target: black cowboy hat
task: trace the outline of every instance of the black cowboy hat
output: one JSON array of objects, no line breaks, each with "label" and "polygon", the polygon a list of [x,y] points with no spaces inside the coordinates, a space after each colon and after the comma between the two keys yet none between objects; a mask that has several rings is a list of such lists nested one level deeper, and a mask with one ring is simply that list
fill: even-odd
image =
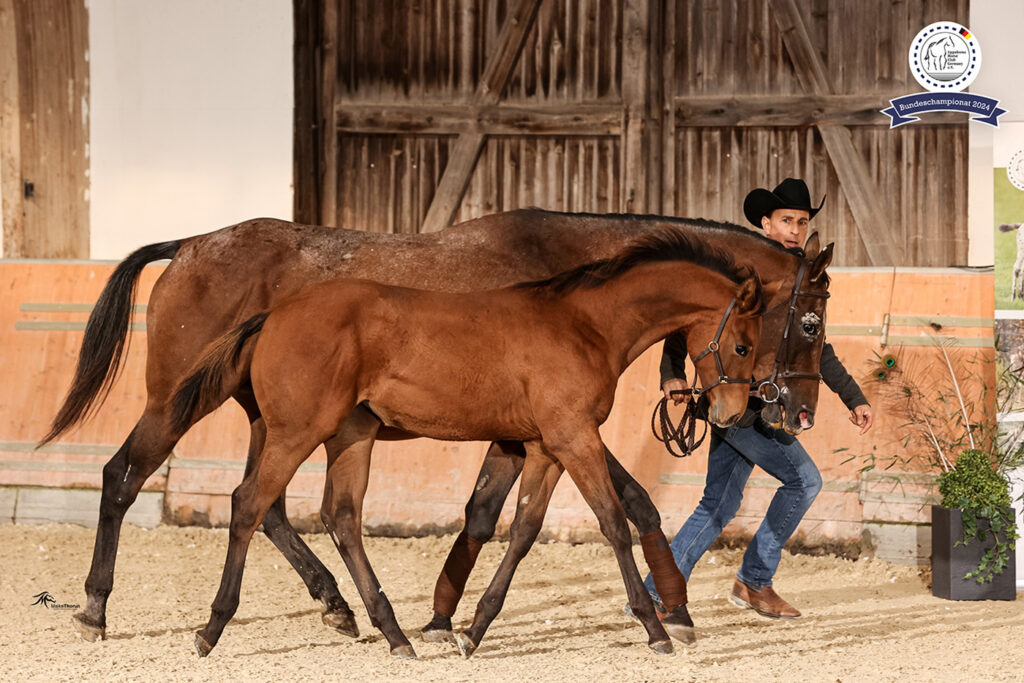
[{"label": "black cowboy hat", "polygon": [[824,203],[824,197],[817,208],[812,208],[808,187],[802,179],[786,178],[772,191],[762,188],[757,188],[753,190],[746,196],[743,207],[744,213],[749,222],[758,228],[762,228],[761,221],[762,216],[770,216],[775,209],[786,208],[804,210],[809,212],[809,217],[813,218],[820,210]]}]

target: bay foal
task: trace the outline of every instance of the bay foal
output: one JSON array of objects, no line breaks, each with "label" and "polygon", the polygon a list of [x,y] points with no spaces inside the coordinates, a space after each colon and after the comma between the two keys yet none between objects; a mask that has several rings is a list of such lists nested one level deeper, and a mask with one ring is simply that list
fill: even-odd
[{"label": "bay foal", "polygon": [[[201,656],[210,653],[237,607],[244,559],[252,534],[301,464],[320,443],[333,439],[321,516],[354,579],[373,624],[382,630],[395,656],[415,656],[372,572],[361,543],[361,510],[373,440],[382,423],[414,435],[449,440],[513,440],[531,443],[527,452],[551,457],[569,472],[613,546],[631,606],[648,633],[650,646],[657,652],[671,652],[671,642],[657,618],[634,563],[624,513],[612,487],[598,430],[611,409],[618,377],[644,350],[677,329],[685,329],[699,375],[710,390],[709,420],[723,427],[735,423],[745,408],[765,301],[757,276],[682,231],[669,229],[641,239],[611,260],[584,266],[539,283],[463,295],[399,288],[368,282],[337,280],[311,286],[266,314],[257,315],[212,345],[172,398],[175,431],[180,433],[219,404],[248,378],[267,427],[266,444],[232,498],[232,520],[223,577],[207,626],[197,633],[196,646]],[[530,522],[517,526],[488,610],[479,615],[475,644],[499,608],[513,569],[534,538],[551,490],[543,488],[544,498],[529,509]],[[592,389],[582,395],[574,389],[582,381]]]}]

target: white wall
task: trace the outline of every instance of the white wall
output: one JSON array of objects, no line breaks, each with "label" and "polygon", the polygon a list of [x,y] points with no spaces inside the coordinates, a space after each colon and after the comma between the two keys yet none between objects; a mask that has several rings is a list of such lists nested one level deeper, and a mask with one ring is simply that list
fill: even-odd
[{"label": "white wall", "polygon": [[263,215],[291,219],[292,207],[293,16],[291,0],[88,0],[90,57],[91,258],[119,260],[138,245],[205,232],[249,218]]},{"label": "white wall", "polygon": [[969,127],[969,264],[974,265],[991,265],[994,259],[993,246],[993,166],[1006,166],[1013,138],[1024,142],[1024,89],[1020,88],[1020,30],[1024,23],[1024,4],[1018,0],[987,0],[971,3],[970,33],[976,36],[982,51],[982,65],[978,76],[970,88],[971,92],[999,99],[1001,107],[1009,112],[1000,117],[999,130],[983,124],[971,123]]}]

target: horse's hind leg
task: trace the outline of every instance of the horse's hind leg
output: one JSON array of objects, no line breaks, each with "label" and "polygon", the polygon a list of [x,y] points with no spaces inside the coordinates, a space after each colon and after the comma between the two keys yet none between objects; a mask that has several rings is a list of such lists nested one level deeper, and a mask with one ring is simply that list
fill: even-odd
[{"label": "horse's hind leg", "polygon": [[440,642],[452,639],[451,619],[463,594],[468,577],[472,570],[481,547],[493,536],[498,518],[506,498],[523,468],[525,452],[521,442],[494,442],[490,446],[485,457],[473,492],[465,508],[465,527],[454,543],[435,586],[434,595],[434,618],[421,631],[422,637],[429,642]]},{"label": "horse's hind leg", "polygon": [[253,534],[274,501],[280,497],[297,469],[324,437],[300,432],[277,436],[269,433],[266,445],[250,472],[232,494],[232,508],[227,555],[218,592],[212,604],[211,615],[207,625],[196,634],[195,645],[199,656],[206,656],[216,646],[225,626],[237,610],[240,589],[247,550]]},{"label": "horse's hind leg", "polygon": [[693,623],[687,608],[686,581],[675,561],[670,546],[661,529],[661,518],[645,489],[626,471],[605,446],[605,456],[612,484],[629,520],[635,525],[639,533],[645,560],[651,571],[655,586],[667,613],[661,621],[669,635],[688,645],[694,644],[696,640]]},{"label": "horse's hind leg", "polygon": [[380,422],[372,413],[358,407],[332,442],[333,459],[329,459],[321,516],[347,567],[359,592],[374,627],[380,629],[388,642],[392,655],[401,658],[416,658],[415,652],[397,622],[392,606],[383,591],[371,567],[362,542],[361,508],[368,481],[371,451]]},{"label": "horse's hind leg", "polygon": [[514,572],[533,544],[541,528],[546,510],[552,493],[562,472],[562,466],[543,453],[534,441],[527,446],[527,453],[523,469],[516,514],[510,529],[510,543],[505,555],[489,586],[479,601],[473,622],[467,630],[457,636],[456,642],[464,656],[469,657],[479,645],[489,626],[500,611],[510,586]]},{"label": "horse's hind leg", "polygon": [[[301,577],[313,599],[321,601],[325,609],[321,616],[323,623],[346,635],[357,638],[359,634],[353,613],[339,592],[335,578],[304,542],[287,519],[284,494],[274,501],[264,518],[263,527],[266,535]],[[250,420],[251,435],[245,475],[250,473],[263,447],[266,436],[266,426],[250,390],[235,398],[245,410]]]},{"label": "horse's hind leg", "polygon": [[163,416],[147,408],[119,450],[103,468],[101,501],[92,564],[85,584],[86,606],[73,615],[73,623],[82,638],[88,641],[105,638],[106,632],[105,608],[112,586],[120,531],[123,519],[148,477],[154,473],[168,457],[178,438],[168,435]]}]

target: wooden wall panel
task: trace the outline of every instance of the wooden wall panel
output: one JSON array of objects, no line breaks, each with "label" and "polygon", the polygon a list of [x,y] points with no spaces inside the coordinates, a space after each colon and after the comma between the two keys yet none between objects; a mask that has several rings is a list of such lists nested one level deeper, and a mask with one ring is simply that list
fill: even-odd
[{"label": "wooden wall panel", "polygon": [[417,233],[446,164],[453,136],[407,135],[343,135],[339,135],[338,209],[336,225],[347,228],[389,233]]},{"label": "wooden wall panel", "polygon": [[457,216],[458,222],[488,214],[522,207],[537,206],[555,210],[608,213],[620,212],[619,138],[615,137],[540,137],[490,136],[487,141]]},{"label": "wooden wall panel", "polygon": [[[529,205],[565,210],[657,212],[744,222],[740,204],[753,187],[770,187],[789,175],[805,178],[816,196],[828,194],[825,210],[814,225],[837,243],[836,264],[946,266],[967,261],[966,188],[967,124],[961,114],[937,114],[893,132],[880,111],[890,97],[916,89],[906,64],[907,45],[919,28],[938,18],[968,20],[967,0],[867,0],[861,4],[831,0],[592,0],[542,0],[527,14],[523,0],[297,0],[297,50],[318,50],[316,58],[301,60],[317,87],[297,89],[297,108],[321,107],[315,115],[296,116],[308,140],[296,133],[297,217],[319,216],[322,222],[385,232],[435,230],[455,221]],[[524,18],[525,41],[521,50],[497,43],[512,12]],[[512,68],[489,89],[482,86],[489,59]]]},{"label": "wooden wall panel", "polygon": [[[819,135],[813,127],[785,128],[738,127],[734,128],[680,128],[677,139],[675,203],[677,215],[728,220],[748,226],[741,209],[746,192],[755,187],[772,187],[787,176],[806,179],[815,203],[825,194],[825,207],[811,224],[828,241],[836,241],[835,266],[856,266],[870,263],[842,188]],[[901,264],[911,266],[961,265],[967,263],[967,127],[931,126],[919,124],[892,131],[874,127],[853,127],[854,144],[866,160],[872,180],[880,190],[878,197],[891,221],[890,228],[903,252]]]},{"label": "wooden wall panel", "polygon": [[11,122],[20,124],[19,168],[3,168],[4,175],[17,175],[20,182],[5,182],[5,192],[11,189],[22,193],[20,235],[11,234],[6,256],[50,258],[87,258],[89,254],[88,104],[88,21],[84,0],[17,0],[12,4],[17,47],[17,116]]}]

